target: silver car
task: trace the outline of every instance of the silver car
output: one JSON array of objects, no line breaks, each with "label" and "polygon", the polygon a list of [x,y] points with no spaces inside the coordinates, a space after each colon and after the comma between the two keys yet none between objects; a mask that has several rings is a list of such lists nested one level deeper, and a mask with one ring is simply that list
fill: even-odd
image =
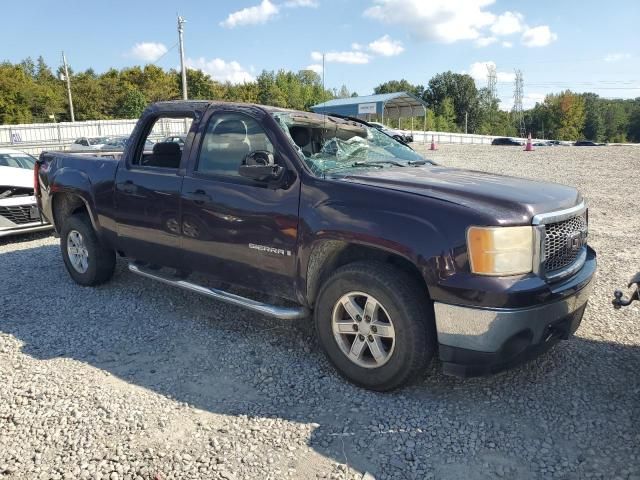
[{"label": "silver car", "polygon": [[39,212],[34,195],[34,172],[35,158],[23,152],[7,149],[0,149],[0,238],[5,236],[51,229],[52,225],[46,222]]}]

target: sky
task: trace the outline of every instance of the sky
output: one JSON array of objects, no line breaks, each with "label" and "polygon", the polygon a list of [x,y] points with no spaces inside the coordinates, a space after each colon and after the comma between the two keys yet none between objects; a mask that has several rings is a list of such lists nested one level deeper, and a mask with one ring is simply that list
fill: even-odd
[{"label": "sky", "polygon": [[35,59],[41,54],[54,69],[60,64],[62,49],[75,72],[91,68],[98,72],[151,62],[168,69],[179,67],[176,19],[178,13],[185,18],[185,56],[190,67],[202,69],[217,80],[236,82],[250,81],[263,70],[298,70],[308,68],[322,73],[322,55],[325,55],[325,80],[327,88],[340,88],[343,84],[360,95],[371,94],[375,86],[385,81],[404,78],[413,83],[425,85],[434,74],[449,70],[473,75],[479,88],[486,86],[487,64],[496,64],[498,95],[505,110],[513,104],[514,69],[523,71],[525,108],[531,107],[548,93],[568,88],[577,92],[590,91],[609,98],[640,98],[640,0],[582,0],[290,0],[180,1],[112,0],[108,2],[29,0],[3,9],[4,22],[0,34],[0,61],[17,62],[29,56]]}]

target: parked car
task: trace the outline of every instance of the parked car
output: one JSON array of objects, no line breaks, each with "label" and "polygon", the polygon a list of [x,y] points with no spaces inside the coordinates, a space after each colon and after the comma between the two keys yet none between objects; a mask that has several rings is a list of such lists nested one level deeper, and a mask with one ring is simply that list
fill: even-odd
[{"label": "parked car", "polygon": [[[80,285],[95,286],[112,278],[117,254],[128,258],[130,272],[276,318],[289,320],[313,317],[320,346],[341,374],[358,385],[377,390],[394,389],[417,377],[437,353],[446,373],[465,376],[491,373],[532,358],[573,333],[582,321],[596,267],[596,254],[587,244],[587,203],[578,190],[568,186],[441,166],[425,159],[405,145],[360,121],[256,105],[194,101],[154,103],[144,111],[120,160],[88,157],[62,152],[43,152],[35,168],[38,202],[60,235],[62,259],[71,278]],[[184,150],[172,142],[158,142],[150,153],[139,146],[158,120],[182,117],[193,119]],[[208,276],[242,288],[243,296],[213,287],[198,279]]]},{"label": "parked car", "polygon": [[500,138],[495,138],[493,139],[491,144],[493,145],[506,146],[522,146],[525,144],[520,140],[519,140],[507,137],[498,137]]},{"label": "parked car", "polygon": [[[104,144],[99,150],[118,151],[124,150],[126,146],[130,136],[119,136],[117,137],[112,137],[108,138]],[[154,142],[148,139],[145,142],[145,149],[151,151],[154,145]]]},{"label": "parked car", "polygon": [[576,141],[574,144],[574,146],[602,146],[605,144],[599,143],[597,143],[593,141],[587,140],[579,140],[581,141]]},{"label": "parked car", "polygon": [[100,150],[105,145],[108,140],[108,137],[81,137],[77,139],[70,145],[69,150],[77,151],[88,150]]},{"label": "parked car", "polygon": [[395,139],[400,141],[404,143],[409,143],[413,142],[413,136],[405,134],[401,131],[390,128],[381,123],[377,122],[366,122],[370,125],[374,127]]},{"label": "parked car", "polygon": [[172,135],[166,137],[161,141],[164,142],[170,142],[177,143],[181,148],[184,147],[186,140],[187,135]]},{"label": "parked car", "polygon": [[0,237],[43,230],[51,229],[52,225],[42,219],[34,195],[34,178],[33,171],[36,159],[26,153],[9,149],[0,149]]}]

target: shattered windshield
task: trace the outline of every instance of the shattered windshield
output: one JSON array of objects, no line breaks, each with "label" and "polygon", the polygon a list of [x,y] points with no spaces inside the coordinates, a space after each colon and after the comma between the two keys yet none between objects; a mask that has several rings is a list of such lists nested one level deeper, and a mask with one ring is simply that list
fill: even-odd
[{"label": "shattered windshield", "polygon": [[283,130],[289,135],[307,164],[316,175],[323,176],[330,172],[366,167],[372,168],[401,167],[417,165],[432,164],[410,148],[378,130],[355,121],[329,116],[300,112],[274,112],[273,115]]}]

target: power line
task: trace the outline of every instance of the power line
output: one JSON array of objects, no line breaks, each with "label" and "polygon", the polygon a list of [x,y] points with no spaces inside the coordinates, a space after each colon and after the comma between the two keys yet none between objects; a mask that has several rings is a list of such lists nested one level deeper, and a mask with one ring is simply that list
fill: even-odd
[{"label": "power line", "polygon": [[151,63],[155,65],[163,58],[169,53],[177,46],[179,42],[177,42],[173,45],[164,53],[154,61]]}]

